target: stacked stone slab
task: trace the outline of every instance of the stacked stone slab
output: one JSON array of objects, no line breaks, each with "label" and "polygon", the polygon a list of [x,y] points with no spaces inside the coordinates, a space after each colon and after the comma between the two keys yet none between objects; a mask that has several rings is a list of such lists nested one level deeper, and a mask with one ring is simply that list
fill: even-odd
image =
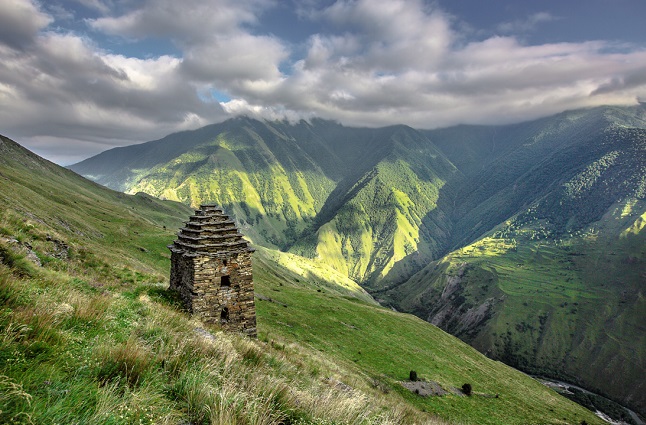
[{"label": "stacked stone slab", "polygon": [[236,227],[234,222],[215,205],[206,204],[201,206],[178,233],[178,237],[173,244],[168,246],[171,252],[170,289],[178,291],[188,311],[192,314],[200,317],[203,322],[220,324],[225,330],[244,333],[250,336],[256,336],[256,326],[251,257],[253,250]]}]

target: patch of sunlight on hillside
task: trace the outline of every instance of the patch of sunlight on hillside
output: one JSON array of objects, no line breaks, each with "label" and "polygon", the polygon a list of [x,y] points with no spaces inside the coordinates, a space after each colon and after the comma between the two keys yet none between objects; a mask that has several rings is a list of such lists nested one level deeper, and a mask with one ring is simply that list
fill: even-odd
[{"label": "patch of sunlight on hillside", "polygon": [[457,251],[461,255],[475,257],[494,257],[504,255],[510,251],[517,249],[517,244],[515,239],[502,239],[490,237],[486,237]]},{"label": "patch of sunlight on hillside", "polygon": [[294,254],[282,252],[277,250],[272,250],[262,247],[257,247],[257,250],[262,251],[262,255],[268,257],[274,262],[302,277],[314,281],[309,283],[326,284],[327,288],[336,291],[343,295],[350,295],[365,301],[376,304],[376,301],[362,288],[354,281],[338,272],[327,267],[321,267],[308,259]]},{"label": "patch of sunlight on hillside", "polygon": [[407,208],[414,205],[412,201],[408,195],[404,192],[393,187],[392,191],[394,195],[396,200],[402,207]]},{"label": "patch of sunlight on hillside", "polygon": [[623,207],[622,212],[621,210],[620,218],[624,218],[631,215],[635,206],[638,202],[637,199],[629,199]]},{"label": "patch of sunlight on hillside", "polygon": [[[305,197],[299,205],[302,209],[304,202],[307,207],[308,213],[313,213],[312,216],[315,214],[315,200],[311,193],[310,193],[308,185],[301,172],[296,172],[295,174],[300,187],[304,197]],[[301,209],[297,207],[297,211]]]},{"label": "patch of sunlight on hillside", "polygon": [[[266,212],[262,204],[261,198],[255,187],[251,182],[246,172],[235,172],[236,176],[239,178],[242,185],[242,192],[244,195],[242,201],[246,202],[249,208],[258,210],[259,214],[266,215]],[[213,188],[216,183],[215,180],[211,186]]]},{"label": "patch of sunlight on hillside", "polygon": [[417,242],[419,239],[419,228],[411,224],[406,216],[398,210],[396,212],[396,230],[393,236],[393,255],[387,259],[389,260],[384,266],[380,273],[380,277],[385,278],[398,261],[413,253],[417,250]]},{"label": "patch of sunlight on hillside", "polygon": [[407,217],[398,210],[396,213],[396,219],[397,229],[394,234],[394,251],[393,260],[396,262],[413,253],[417,250],[418,241],[419,239],[419,227],[410,222]]},{"label": "patch of sunlight on hillside", "polygon": [[227,132],[222,132],[224,133],[219,134],[215,140],[207,145],[218,145],[222,148],[231,151],[235,150],[240,147],[236,144],[236,140],[233,138],[229,141],[229,136]]},{"label": "patch of sunlight on hillside", "polygon": [[371,260],[371,255],[373,248],[375,244],[373,240],[372,229],[371,227],[366,230],[361,232],[360,237],[360,245],[358,248],[358,260],[357,260],[354,268],[355,270],[353,276],[365,276],[367,273],[370,266]]},{"label": "patch of sunlight on hillside", "polygon": [[189,195],[192,202],[202,204],[207,199],[202,199],[200,195],[199,184],[196,180],[195,177],[191,176],[187,181],[190,195]]},{"label": "patch of sunlight on hillside", "polygon": [[640,216],[635,220],[631,226],[626,229],[621,233],[621,237],[626,237],[631,234],[635,234],[636,235],[640,233],[645,226],[646,228],[646,212]]},{"label": "patch of sunlight on hillside", "polygon": [[319,229],[318,234],[318,239],[316,251],[317,253],[317,259],[343,274],[348,276],[348,268],[342,253],[342,243],[341,238],[334,222],[328,222]]},{"label": "patch of sunlight on hillside", "polygon": [[171,188],[169,187],[165,189],[164,189],[160,197],[163,199],[180,202],[180,200],[175,188]]},{"label": "patch of sunlight on hillside", "polygon": [[352,258],[355,254],[354,249],[352,245],[351,239],[346,237],[343,242],[343,249],[345,252],[348,258]]},{"label": "patch of sunlight on hillside", "polygon": [[394,257],[390,257],[385,265],[379,275],[381,279],[387,276],[389,271],[394,267],[395,263]]},{"label": "patch of sunlight on hillside", "polygon": [[583,239],[589,242],[594,242],[598,240],[599,232],[599,230],[593,226],[592,226],[582,235]]},{"label": "patch of sunlight on hillside", "polygon": [[[271,173],[276,190],[271,193],[273,197],[273,201],[276,205],[281,206],[288,205],[298,219],[302,220],[301,210],[307,211],[308,215],[312,216],[315,214],[314,205],[314,201],[311,195],[305,199],[301,199],[295,194],[286,172],[280,165],[271,165]],[[305,193],[309,194],[309,190]]]},{"label": "patch of sunlight on hillside", "polygon": [[349,276],[357,279],[361,279],[368,273],[371,266],[371,257],[373,253],[374,246],[372,234],[372,228],[368,226],[361,226],[361,231],[351,235],[341,235],[338,237],[342,238],[342,253],[346,261],[346,265],[349,269]]}]

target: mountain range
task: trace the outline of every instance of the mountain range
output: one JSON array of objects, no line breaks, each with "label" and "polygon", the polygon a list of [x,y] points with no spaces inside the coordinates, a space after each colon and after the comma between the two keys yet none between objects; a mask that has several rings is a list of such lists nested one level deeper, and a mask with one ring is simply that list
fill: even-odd
[{"label": "mountain range", "polygon": [[[215,325],[209,326],[189,317],[168,287],[169,257],[167,247],[176,231],[193,212],[188,206],[141,193],[129,195],[105,188],[41,158],[0,135],[0,371],[0,423],[178,423],[323,424],[328,423],[423,424],[524,424],[603,423],[598,417],[521,372],[486,357],[463,342],[419,318],[380,306],[359,285],[336,271],[306,258],[257,245],[253,261],[259,340],[224,333]],[[467,382],[474,389],[469,397],[460,388]],[[415,370],[418,381],[409,380]]]},{"label": "mountain range", "polygon": [[311,260],[357,282],[384,305],[419,316],[460,337],[488,355],[529,372],[574,382],[645,412],[646,337],[644,291],[646,280],[646,107],[642,104],[630,107],[604,107],[572,111],[529,122],[502,126],[461,126],[435,130],[417,130],[403,125],[380,128],[350,128],[330,121],[271,122],[242,117],[138,145],[112,149],[70,167],[74,171],[101,184],[126,193],[142,193],[195,206],[205,201],[218,203],[235,216],[243,231],[255,244],[285,251]]}]

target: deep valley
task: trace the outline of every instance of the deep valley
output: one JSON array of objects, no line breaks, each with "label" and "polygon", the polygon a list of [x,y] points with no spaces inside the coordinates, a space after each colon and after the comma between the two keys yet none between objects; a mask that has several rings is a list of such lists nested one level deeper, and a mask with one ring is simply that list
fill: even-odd
[{"label": "deep valley", "polygon": [[[259,367],[262,378],[301,388],[301,396],[286,390],[270,406],[257,383],[246,380],[246,387],[229,388],[233,397],[252,397],[267,414],[313,424],[330,416],[343,423],[364,416],[380,423],[449,422],[476,423],[598,423],[596,417],[498,361],[530,373],[573,382],[644,414],[646,240],[646,110],[640,106],[571,111],[533,122],[497,127],[464,126],[425,131],[399,126],[374,129],[344,127],[328,121],[272,122],[238,118],[140,145],[112,149],[69,168],[118,192],[107,189],[36,156],[3,138],[0,174],[2,211],[3,350],[3,388],[13,388],[4,418],[65,418],[75,400],[61,394],[80,394],[93,382],[104,382],[92,395],[86,418],[98,418],[101,403],[116,402],[116,392],[125,390],[135,398],[121,401],[124,410],[146,391],[165,402],[147,401],[137,409],[151,409],[163,417],[207,421],[209,415],[189,400],[213,382],[203,372],[210,362],[222,373],[246,374],[245,369],[230,370],[222,351],[200,348],[206,356],[172,373],[171,383],[162,383],[176,352],[164,351],[157,343],[189,332],[192,350],[202,343],[167,291],[168,243],[191,207],[209,201],[224,206],[258,250],[254,257],[260,342],[255,343],[218,333],[221,344],[231,344],[249,367]],[[348,397],[359,397],[378,407],[322,410],[298,401],[324,391],[320,382],[349,384]],[[143,387],[108,363],[115,350],[141,350]],[[449,396],[422,398],[400,387],[411,369],[445,389]],[[99,362],[73,375],[59,360],[62,352]],[[481,398],[463,397],[457,387],[471,381]],[[53,408],[50,389],[40,387],[39,378],[61,386]],[[33,305],[55,313],[41,325]],[[451,333],[486,355],[489,359],[432,325]],[[161,324],[159,314],[173,316],[174,325]],[[88,302],[101,310],[81,314]],[[186,383],[190,375],[196,380],[191,394]],[[243,419],[254,412],[233,409]],[[340,395],[329,403],[348,403]],[[72,306],[62,317],[54,311]]]},{"label": "deep valley", "polygon": [[403,126],[374,129],[348,128],[328,121],[264,122],[241,118],[139,145],[111,150],[70,167],[89,178],[125,193],[143,192],[193,205],[210,199],[230,209],[254,243],[307,257],[357,282],[383,304],[419,316],[462,338],[489,356],[529,372],[570,380],[642,411],[646,406],[643,388],[646,304],[644,298],[646,259],[644,232],[646,184],[646,113],[644,105],[632,107],[605,107],[567,112],[531,122],[498,127],[468,126],[422,131]]}]

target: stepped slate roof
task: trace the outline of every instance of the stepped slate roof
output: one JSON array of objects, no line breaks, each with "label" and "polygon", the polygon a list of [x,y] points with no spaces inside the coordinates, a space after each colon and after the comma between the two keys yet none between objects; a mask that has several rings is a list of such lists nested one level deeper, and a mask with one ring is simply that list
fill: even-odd
[{"label": "stepped slate roof", "polygon": [[173,252],[191,256],[204,255],[217,255],[225,252],[240,251],[255,251],[243,237],[236,227],[234,222],[215,204],[204,204],[189,219],[177,234],[178,238],[168,248]]}]

